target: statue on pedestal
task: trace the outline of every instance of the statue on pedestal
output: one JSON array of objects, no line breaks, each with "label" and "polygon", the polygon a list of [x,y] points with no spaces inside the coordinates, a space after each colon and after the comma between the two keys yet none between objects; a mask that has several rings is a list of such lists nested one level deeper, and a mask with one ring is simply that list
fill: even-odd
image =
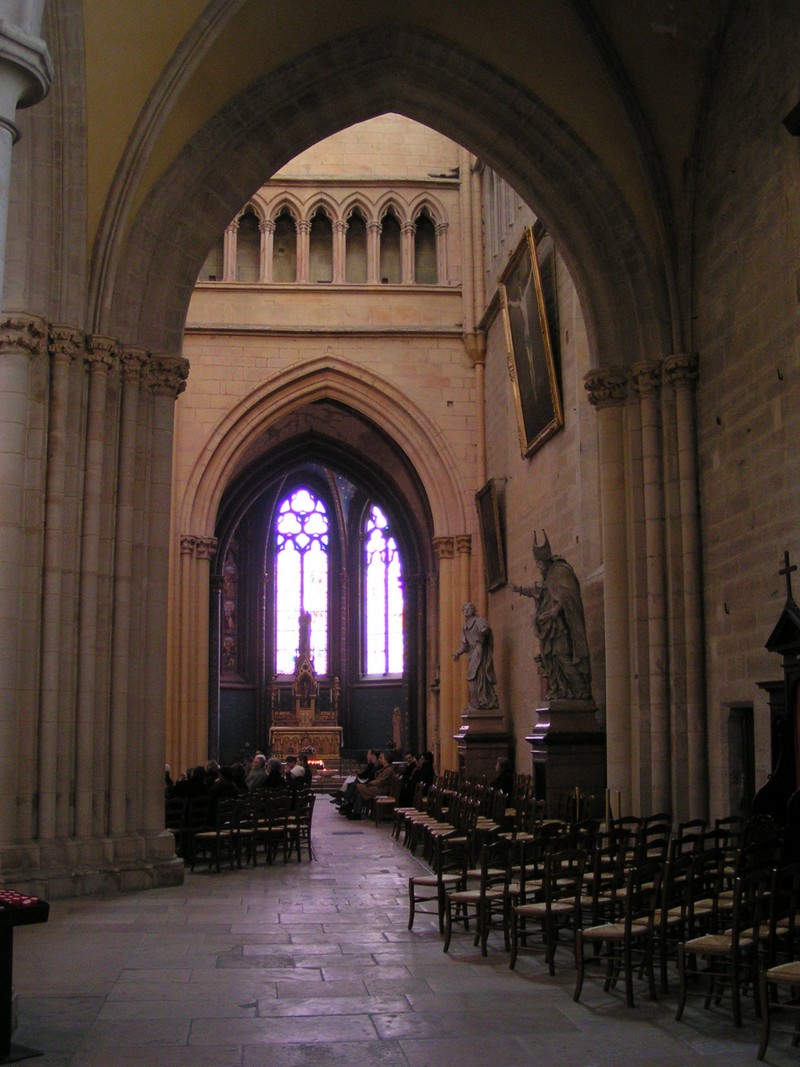
[{"label": "statue on pedestal", "polygon": [[461,655],[469,654],[467,677],[469,689],[469,708],[480,709],[499,708],[499,703],[494,687],[496,679],[493,663],[493,634],[487,620],[477,615],[476,606],[467,602],[462,608],[464,619],[461,644],[454,652],[453,659],[457,660]]},{"label": "statue on pedestal", "polygon": [[533,599],[535,606],[534,631],[539,640],[540,654],[536,658],[549,682],[548,698],[591,700],[591,672],[583,606],[579,582],[570,564],[563,557],[553,556],[545,531],[542,545],[538,544],[535,532],[533,540],[533,555],[541,574],[541,581],[531,586],[512,585],[512,589],[519,594]]}]

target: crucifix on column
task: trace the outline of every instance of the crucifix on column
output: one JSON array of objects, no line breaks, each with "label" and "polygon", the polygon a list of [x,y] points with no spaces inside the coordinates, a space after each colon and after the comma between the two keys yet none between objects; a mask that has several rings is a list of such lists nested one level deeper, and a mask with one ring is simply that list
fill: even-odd
[{"label": "crucifix on column", "polygon": [[785,575],[786,579],[787,595],[787,600],[792,600],[791,574],[798,570],[797,565],[790,565],[790,559],[788,550],[784,550],[784,567],[778,571],[779,575]]}]

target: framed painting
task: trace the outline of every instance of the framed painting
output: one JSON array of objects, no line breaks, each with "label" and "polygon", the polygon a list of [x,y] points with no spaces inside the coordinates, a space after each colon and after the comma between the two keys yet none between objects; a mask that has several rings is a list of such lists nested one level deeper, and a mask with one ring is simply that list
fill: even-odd
[{"label": "framed painting", "polygon": [[548,325],[536,248],[532,229],[527,227],[500,279],[499,291],[508,353],[508,364],[515,404],[521,452],[527,458],[564,425],[560,390]]},{"label": "framed painting", "polygon": [[490,480],[476,494],[476,499],[483,552],[487,589],[492,592],[506,584],[507,578],[503,540],[499,511],[496,484],[494,480]]}]

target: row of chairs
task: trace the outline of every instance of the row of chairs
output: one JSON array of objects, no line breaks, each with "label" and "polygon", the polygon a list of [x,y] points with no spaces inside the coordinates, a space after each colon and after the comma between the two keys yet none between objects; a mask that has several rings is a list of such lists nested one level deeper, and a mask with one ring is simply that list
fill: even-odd
[{"label": "row of chairs", "polygon": [[313,860],[312,825],[316,795],[309,790],[263,790],[232,798],[220,798],[215,801],[206,796],[182,799],[180,804],[167,801],[166,824],[176,837],[176,851],[193,870],[198,862],[206,862],[220,872],[222,861],[241,869],[243,860],[256,866],[260,853],[268,865],[273,864],[278,855],[282,855],[285,864],[293,853],[300,863],[303,847],[307,850],[309,860]]},{"label": "row of chairs", "polygon": [[603,828],[591,820],[569,825],[543,821],[532,833],[497,825],[481,831],[452,822],[449,831],[438,825],[424,851],[431,871],[409,878],[409,930],[432,901],[447,952],[456,926],[474,930],[474,942],[485,956],[491,930],[501,929],[512,969],[521,950],[541,942],[549,972],[554,975],[557,947],[572,944],[576,969],[575,1000],[579,999],[587,975],[598,966],[606,991],[623,982],[627,1004],[633,1005],[636,978],[645,978],[650,997],[655,999],[657,966],[662,992],[669,992],[670,967],[677,969],[679,993],[677,1018],[681,1019],[688,996],[699,988],[707,1007],[729,996],[735,1025],[742,1025],[741,996],[750,991],[762,1020],[761,1059],[766,1052],[772,1016],[779,1007],[778,988],[788,989],[792,1000],[800,987],[800,963],[794,960],[796,911],[800,892],[800,863],[781,864],[781,834],[767,821],[722,820],[710,830],[701,824],[682,824],[673,835],[671,818],[663,813],[646,819],[620,819]]}]

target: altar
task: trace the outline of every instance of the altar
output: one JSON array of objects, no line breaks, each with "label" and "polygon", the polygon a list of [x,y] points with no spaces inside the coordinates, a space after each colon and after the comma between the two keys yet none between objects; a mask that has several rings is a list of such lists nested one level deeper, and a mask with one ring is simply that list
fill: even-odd
[{"label": "altar", "polygon": [[338,760],[341,754],[343,729],[338,723],[339,682],[337,677],[331,681],[328,707],[320,706],[320,689],[310,645],[311,614],[302,611],[299,621],[299,646],[291,689],[291,709],[281,710],[279,699],[279,687],[276,679],[273,683],[270,702],[272,724],[269,731],[269,744],[273,755],[278,758],[304,753],[318,760]]},{"label": "altar", "polygon": [[291,754],[295,755],[305,751],[315,759],[328,760],[339,760],[342,744],[342,726],[310,726],[306,727],[276,726],[269,729],[269,742],[272,753],[275,757],[282,759]]}]

